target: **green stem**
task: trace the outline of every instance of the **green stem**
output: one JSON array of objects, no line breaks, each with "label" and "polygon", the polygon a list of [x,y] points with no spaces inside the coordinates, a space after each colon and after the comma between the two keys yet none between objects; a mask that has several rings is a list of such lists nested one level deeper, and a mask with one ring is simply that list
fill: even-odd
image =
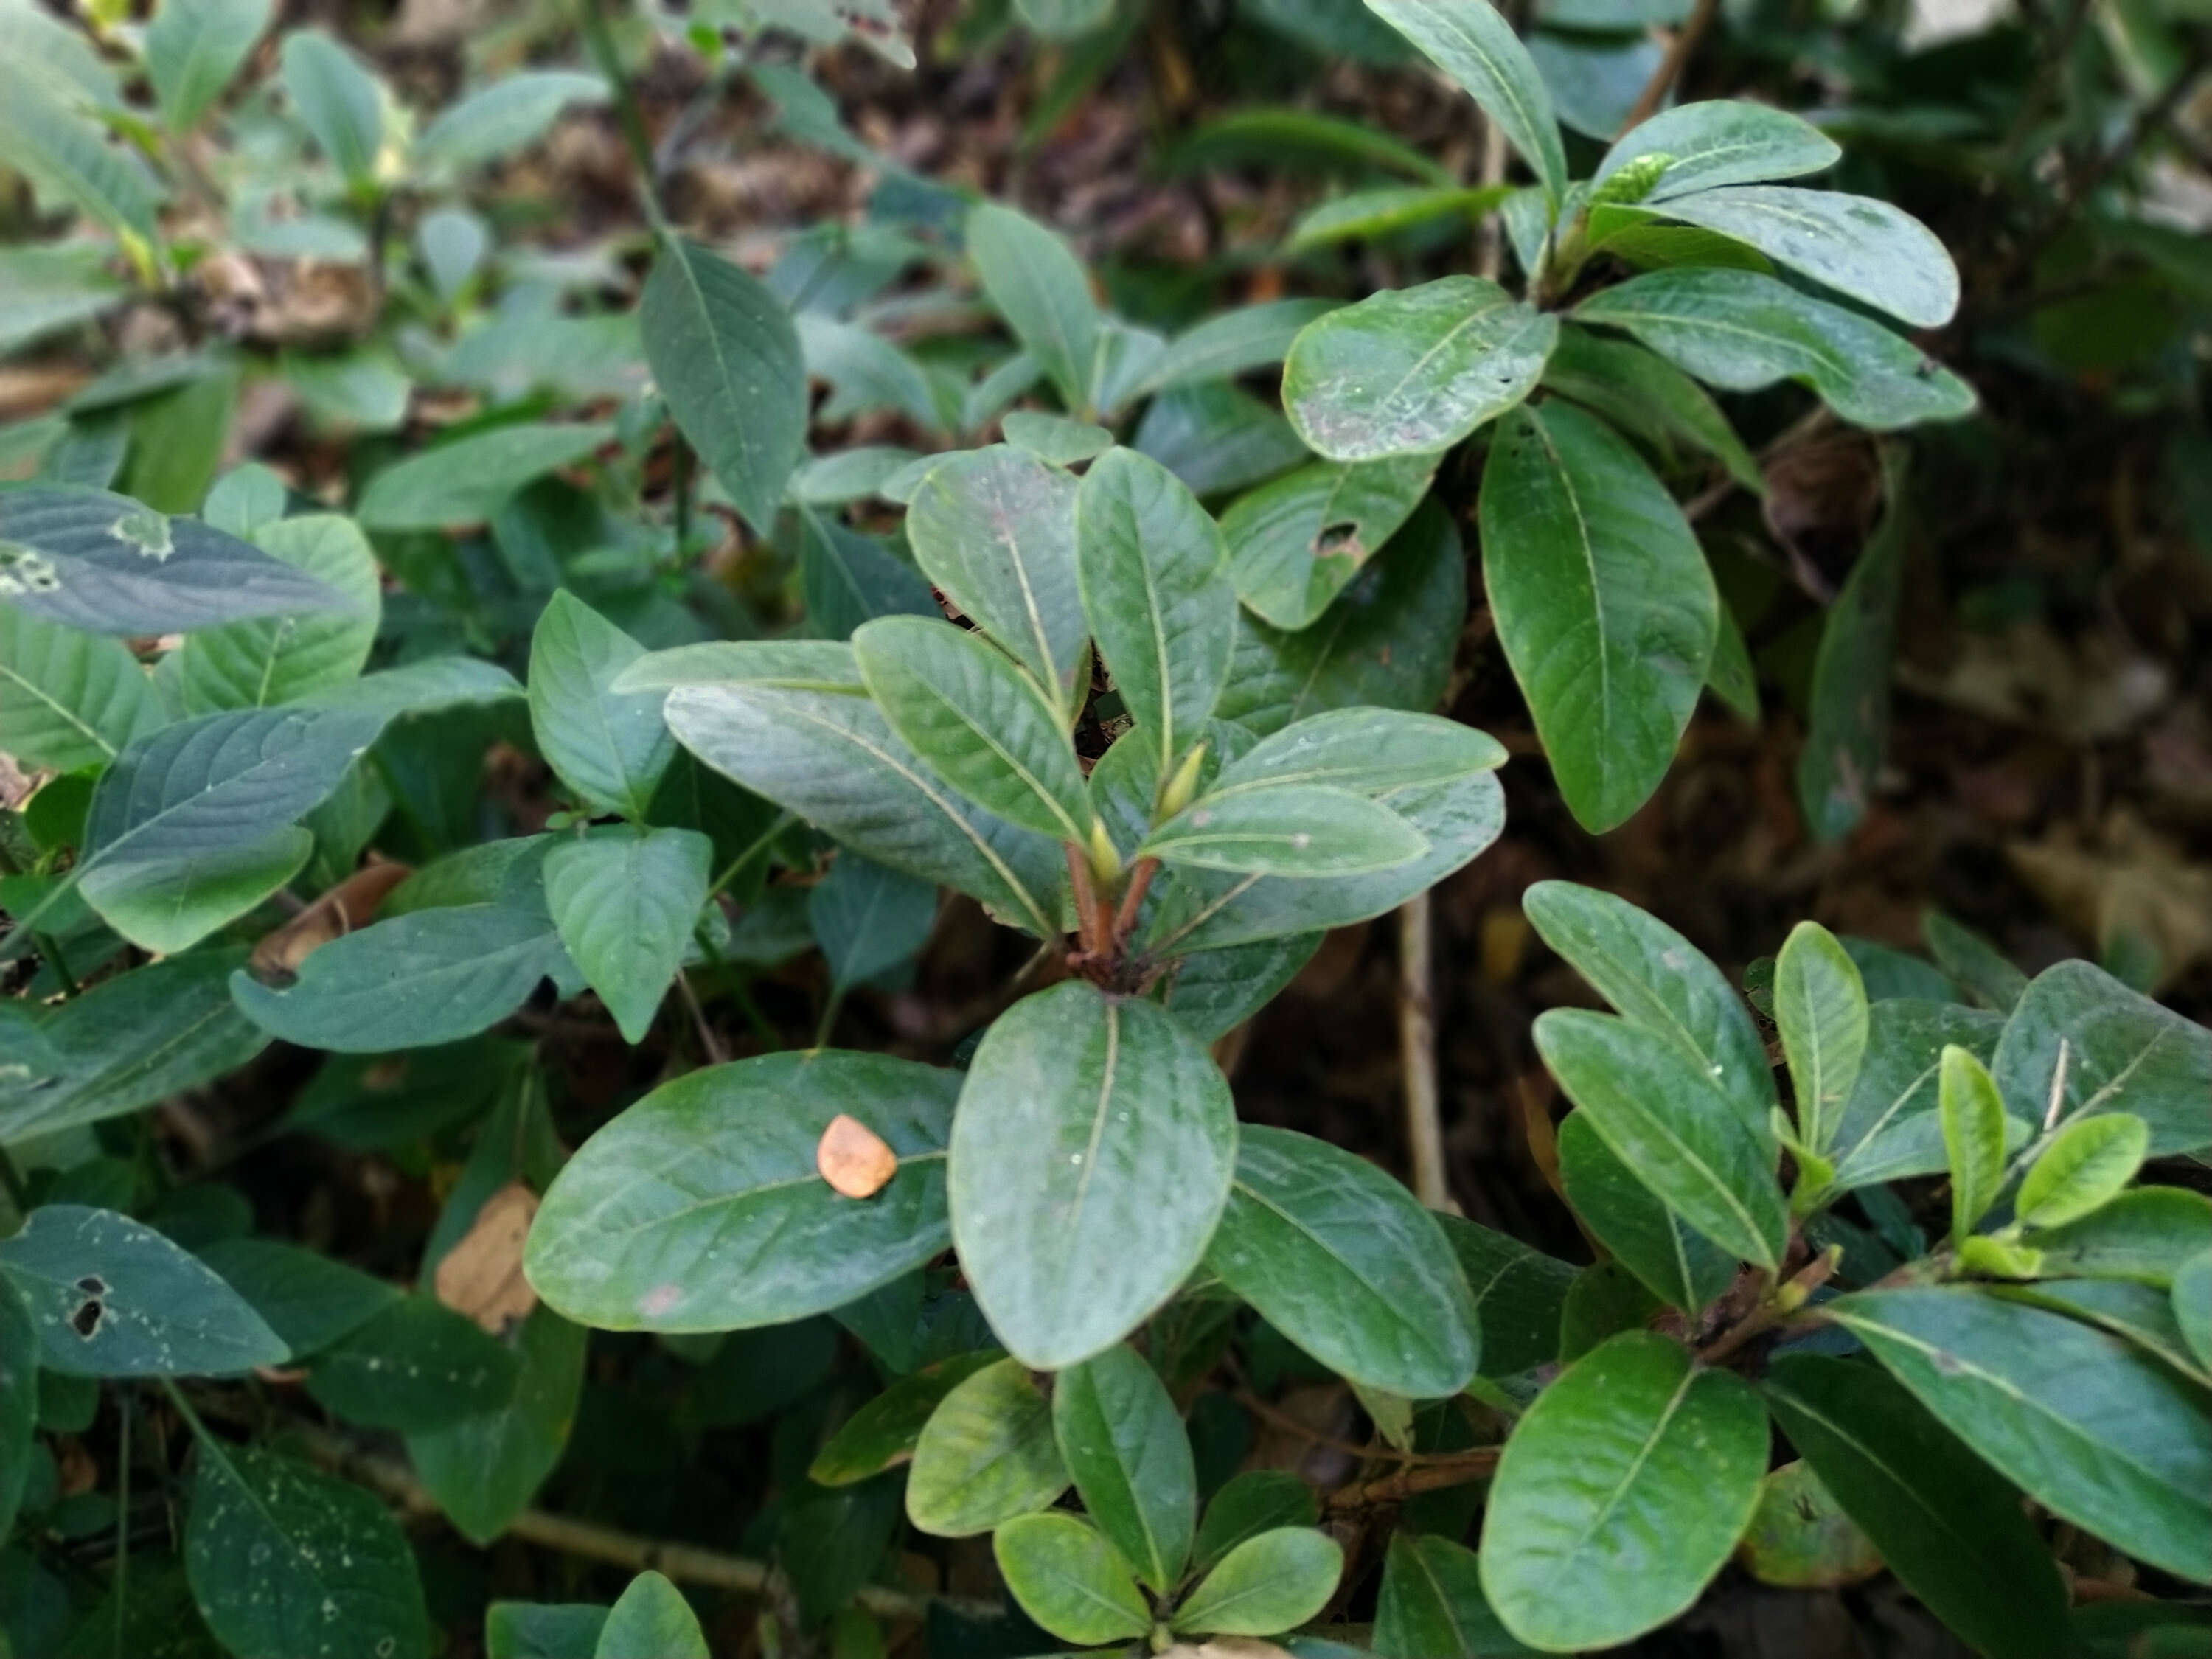
[{"label": "green stem", "polygon": [[708,896],[709,902],[720,896],[754,860],[771,847],[775,839],[797,820],[789,811],[781,811],[767,829],[734,858],[711,885]]},{"label": "green stem", "polygon": [[673,234],[659,198],[655,156],[635,90],[623,69],[606,18],[605,0],[581,0],[580,15],[585,42],[610,88],[620,127],[638,175],[638,191],[642,211],[658,238],[669,239]]},{"label": "green stem", "polygon": [[112,1659],[124,1659],[124,1635],[126,1620],[130,1530],[131,1431],[135,1400],[127,1384],[120,1394],[118,1403],[120,1413],[118,1475],[117,1526],[117,1551],[113,1586],[115,1612],[111,1645]]},{"label": "green stem", "polygon": [[0,1147],[0,1188],[4,1188],[7,1198],[21,1215],[27,1215],[31,1207],[28,1188],[22,1174],[4,1147]]}]

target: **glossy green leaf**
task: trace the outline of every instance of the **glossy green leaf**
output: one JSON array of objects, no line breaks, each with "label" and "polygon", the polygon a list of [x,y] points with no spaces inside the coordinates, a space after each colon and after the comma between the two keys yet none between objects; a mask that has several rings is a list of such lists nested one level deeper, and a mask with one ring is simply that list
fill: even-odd
[{"label": "glossy green leaf", "polygon": [[1230,1550],[1190,1593],[1171,1617],[1176,1632],[1235,1636],[1268,1636],[1293,1629],[1316,1618],[1334,1595],[1345,1565],[1341,1548],[1330,1535],[1312,1528],[1279,1528],[1249,1537]]},{"label": "glossy green leaf", "polygon": [[1690,377],[1657,355],[1633,343],[1602,337],[1578,326],[1564,327],[1544,369],[1543,386],[1570,398],[1668,455],[1677,442],[1691,446],[1720,460],[1730,478],[1753,495],[1764,496],[1767,489],[1761,469],[1711,397]]},{"label": "glossy green leaf", "polygon": [[1414,456],[1364,465],[1323,463],[1299,469],[1239,499],[1222,515],[1221,530],[1230,549],[1231,573],[1240,601],[1275,627],[1295,630],[1310,626],[1420,502],[1436,471],[1434,456]]},{"label": "glossy green leaf", "polygon": [[1508,187],[1498,185],[1473,188],[1413,185],[1361,190],[1327,199],[1302,214],[1285,242],[1285,252],[1295,253],[1347,241],[1383,238],[1446,219],[1470,220],[1480,216],[1503,198]]},{"label": "glossy green leaf", "polygon": [[1054,1511],[1017,1516],[997,1529],[992,1543],[1001,1576],[1024,1612],[1050,1634],[1066,1641],[1091,1646],[1143,1636],[1151,1626],[1150,1609],[1120,1554],[1093,1525],[1074,1515]]},{"label": "glossy green leaf", "polygon": [[[1558,319],[1517,301],[1494,282],[1455,275],[1405,289],[1385,291],[1317,319],[1297,335],[1285,366],[1284,404],[1295,428],[1316,453],[1342,463],[1441,453],[1521,402],[1536,385],[1558,332]],[[1483,0],[1462,0],[1469,9],[1489,9]]]},{"label": "glossy green leaf", "polygon": [[2120,1337],[2208,1388],[2212,1388],[2212,1371],[2191,1352],[2185,1330],[2175,1316],[2181,1290],[2179,1273],[2175,1290],[2122,1279],[2051,1278],[1994,1288],[1992,1294],[2067,1314]]},{"label": "glossy green leaf", "polygon": [[264,1238],[239,1238],[223,1241],[199,1250],[200,1258],[258,1313],[296,1359],[311,1357],[337,1342],[402,1298],[401,1289],[313,1250]]},{"label": "glossy green leaf", "polygon": [[295,112],[323,152],[350,185],[363,185],[374,179],[384,142],[384,95],[376,81],[350,51],[320,31],[303,30],[286,34],[280,54],[281,82]]},{"label": "glossy green leaf", "polygon": [[599,76],[570,70],[524,70],[506,75],[447,106],[423,131],[414,149],[418,158],[460,168],[481,165],[518,151],[539,140],[562,111],[573,106],[605,102],[607,85]]},{"label": "glossy green leaf", "polygon": [[2125,1112],[2143,1120],[2150,1132],[2148,1156],[2158,1157],[2212,1146],[2212,1124],[2203,1106],[2212,1095],[2212,1033],[2129,988],[2090,963],[2069,960],[2045,970],[2033,981],[2008,1019],[1990,1068],[2013,1114],[2055,1127],[2099,1112]]},{"label": "glossy green leaf", "polygon": [[2047,1552],[2021,1510],[2018,1495],[1896,1382],[1866,1366],[1814,1354],[1778,1355],[1761,1390],[1784,1431],[1906,1586],[1976,1650],[1998,1659],[2053,1659],[2065,1650],[2065,1590]]},{"label": "glossy green leaf", "polygon": [[1478,1555],[1446,1536],[1398,1531],[1389,1540],[1370,1644],[1379,1659],[1491,1659],[1491,1656],[1518,1656],[1531,1651],[1510,1634],[1492,1610],[1480,1583]]},{"label": "glossy green leaf", "polygon": [[1549,1069],[1609,1148],[1667,1206],[1715,1243],[1770,1270],[1780,1262],[1788,1225],[1769,1145],[1727,1106],[1709,1075],[1670,1041],[1619,1018],[1577,1010],[1553,1010],[1540,1016],[1534,1028],[1535,1044]]},{"label": "glossy green leaf", "polygon": [[1222,381],[1282,362],[1298,331],[1319,316],[1338,307],[1339,301],[1324,298],[1295,297],[1241,307],[1208,318],[1175,337],[1143,390],[1152,393]]},{"label": "glossy green leaf", "polygon": [[1866,305],[1921,328],[1941,327],[1956,312],[1959,298],[1959,275],[1942,242],[1920,222],[1886,201],[1844,193],[1768,185],[1711,186],[1668,198],[1662,210],[1667,216],[1743,241],[1776,261]]},{"label": "glossy green leaf", "polygon": [[1020,1360],[1008,1358],[978,1370],[952,1389],[924,1425],[916,1445],[907,1487],[908,1516],[920,1529],[943,1536],[965,1536],[988,1531],[1015,1517],[1045,1509],[1066,1489],[1070,1480],[1054,1438],[1051,1407]]},{"label": "glossy green leaf", "polygon": [[1805,921],[1795,927],[1775,960],[1774,1012],[1791,1077],[1799,1138],[1809,1147],[1824,1153],[1832,1142],[1834,1127],[1855,1086],[1868,1042],[1869,1005],[1860,971],[1833,935],[1817,923]]},{"label": "glossy green leaf", "polygon": [[125,645],[0,603],[0,748],[25,766],[65,771],[104,765],[131,742],[160,724],[162,717],[145,672]]},{"label": "glossy green leaf", "polygon": [[581,461],[610,441],[613,429],[605,424],[514,424],[480,432],[412,455],[375,474],[363,490],[357,513],[362,525],[380,531],[434,530],[487,521],[517,493],[535,480]]},{"label": "glossy green leaf", "polygon": [[1192,1547],[1190,1566],[1203,1574],[1240,1543],[1262,1533],[1286,1527],[1311,1527],[1320,1520],[1320,1504],[1311,1486],[1285,1469],[1255,1469],[1233,1475],[1209,1501]]},{"label": "glossy green leaf", "polygon": [[966,228],[967,248],[985,291],[1017,338],[1050,377],[1070,413],[1087,418],[1092,405],[1102,321],[1085,268],[1061,236],[1013,209],[987,202],[969,213]]},{"label": "glossy green leaf", "polygon": [[1483,1376],[1492,1378],[1510,1377],[1557,1358],[1561,1306],[1577,1270],[1504,1234],[1449,1214],[1437,1217],[1468,1282],[1476,1308]]},{"label": "glossy green leaf", "polygon": [[1039,1370],[1058,1370],[1103,1351],[1162,1304],[1196,1266],[1226,1200],[1238,1135],[1228,1085],[1202,1046],[1156,1004],[1111,999],[1077,980],[1026,998],[993,1024],[970,1062],[952,1131],[949,1191],[953,1239],[969,1284],[993,1329],[1012,1353]]},{"label": "glossy green leaf", "polygon": [[1484,0],[1368,0],[1369,8],[1403,34],[1464,88],[1500,130],[1510,144],[1531,167],[1555,208],[1567,188],[1568,176],[1564,148],[1548,91],[1527,50],[1504,17]]},{"label": "glossy green leaf", "polygon": [[1077,485],[1066,474],[1014,449],[1001,446],[945,458],[933,465],[908,506],[907,530],[917,562],[933,583],[1058,697],[1066,698],[1088,635],[1078,586],[1074,515]]},{"label": "glossy green leaf", "polygon": [[1703,555],[1678,506],[1626,442],[1595,419],[1565,404],[1553,403],[1507,416],[1485,467],[1480,507],[1485,581],[1507,658],[1527,696],[1555,778],[1578,821],[1595,832],[1618,826],[1644,802],[1664,774],[1695,705],[1717,635],[1718,601]]},{"label": "glossy green leaf", "polygon": [[[570,1318],[598,1328],[718,1332],[789,1322],[842,1305],[917,1267],[945,1248],[945,1142],[960,1075],[888,1057],[829,1052],[775,1054],[697,1071],[653,1091],[587,1140],[548,1189],[530,1236],[524,1268],[542,1297]],[[831,1118],[849,1115],[886,1141],[901,1159],[897,1174],[872,1199],[840,1197],[816,1172],[816,1148]]]},{"label": "glossy green leaf", "polygon": [[1522,896],[1523,911],[1544,942],[1561,956],[1630,1023],[1676,1042],[1707,1073],[1747,1124],[1762,1133],[1777,1097],[1764,1044],[1745,1002],[1718,969],[1684,936],[1648,913],[1610,893],[1565,882],[1547,881],[1533,884]]},{"label": "glossy green leaf", "polygon": [[556,592],[541,614],[532,637],[528,691],[532,727],[539,749],[566,785],[591,810],[641,819],[675,751],[675,744],[660,718],[660,696],[652,692],[616,693],[614,679],[644,654],[643,647],[566,591]]},{"label": "glossy green leaf", "polygon": [[2049,1139],[2023,1178],[2014,1198],[2015,1217],[2022,1225],[2055,1228],[2085,1217],[2114,1197],[2133,1180],[2145,1157],[2148,1143],[2148,1128],[2140,1118],[2120,1113],[2102,1113],[2070,1121]]},{"label": "glossy green leaf", "polygon": [[1957,1045],[1984,1062],[1996,1050],[2002,1024],[1996,1016],[1956,1005],[1886,998],[1869,1007],[1868,1041],[1855,1088],[1836,1120],[1829,1152],[1837,1166],[1832,1185],[1839,1192],[1909,1176],[1939,1173],[1948,1168],[1939,1112],[1939,1063],[1945,1047]]},{"label": "glossy green leaf", "polygon": [[186,1569],[201,1616],[230,1652],[294,1655],[301,1659],[346,1659],[372,1652],[398,1659],[428,1659],[432,1638],[413,1554],[404,1534],[383,1503],[369,1492],[285,1456],[203,1438],[184,1536]]},{"label": "glossy green leaf", "polygon": [[1965,1240],[1996,1200],[2003,1180],[2007,1135],[2004,1108],[1987,1069],[1969,1051],[1952,1045],[1942,1052],[1939,1076],[1939,1112],[1952,1190],[1952,1238],[1954,1244]]},{"label": "glossy green leaf", "polygon": [[1650,157],[1664,157],[1664,164],[1649,189],[1635,199],[1648,204],[1717,188],[1789,178],[1824,170],[1839,160],[1843,152],[1834,141],[1797,115],[1762,104],[1740,100],[1717,100],[1675,106],[1642,122],[1612,145],[1592,178],[1601,185],[1630,164]]},{"label": "glossy green leaf", "polygon": [[1345,789],[1370,799],[1385,799],[1401,790],[1457,780],[1499,768],[1507,757],[1504,748],[1484,732],[1440,716],[1362,706],[1317,714],[1267,736],[1224,765],[1206,793],[1209,798],[1294,786]]},{"label": "glossy green leaf", "polygon": [[307,1368],[307,1390],[319,1404],[343,1420],[368,1427],[412,1432],[445,1428],[478,1413],[498,1411],[512,1402],[519,1370],[514,1352],[471,1321],[426,1293],[402,1297],[321,1352]]},{"label": "glossy green leaf", "polygon": [[11,1534],[28,1476],[34,1431],[38,1425],[40,1332],[23,1297],[4,1273],[0,1273],[0,1537]]},{"label": "glossy green leaf", "polygon": [[1247,1127],[1243,1133],[1230,1202],[1206,1252],[1206,1266],[1282,1334],[1322,1364],[1363,1386],[1420,1400],[1449,1396],[1463,1389],[1480,1361],[1477,1316],[1468,1284],[1437,1223],[1399,1182],[1368,1162],[1320,1140],[1284,1130]]},{"label": "glossy green leaf", "polygon": [[184,951],[222,925],[248,912],[291,880],[303,867],[313,848],[313,836],[304,829],[278,826],[245,842],[194,854],[142,860],[118,857],[87,872],[81,886],[83,896],[118,933],[150,951]]},{"label": "glossy green leaf", "polygon": [[1789,378],[1812,387],[1847,422],[1876,430],[1893,430],[1927,422],[1957,419],[1972,411],[1977,403],[1972,388],[1887,328],[1854,312],[1804,295],[1772,277],[1753,271],[1706,268],[1656,270],[1600,291],[1576,306],[1577,322],[1623,329],[1697,379],[1726,390],[1754,391]]},{"label": "glossy green leaf", "polygon": [[1200,738],[1229,673],[1238,614],[1221,530],[1183,484],[1159,464],[1128,449],[1115,449],[1092,464],[1077,495],[1077,564],[1084,613],[1121,699],[1159,757],[1159,775],[1164,782],[1186,750]]},{"label": "glossy green leaf", "polygon": [[592,1659],[710,1659],[710,1650],[696,1616],[676,1586],[658,1571],[647,1571],[634,1578],[610,1611],[593,1651]]},{"label": "glossy green leaf", "polygon": [[2125,1192],[2081,1218],[2052,1229],[2030,1229],[2023,1241],[2038,1275],[2122,1279],[2167,1289],[2174,1285],[2184,1265],[2212,1243],[2212,1200],[2202,1194],[2175,1187],[2142,1187]]},{"label": "glossy green leaf", "polygon": [[1913,1395],[1973,1450],[2045,1507],[2142,1560],[2199,1583],[2212,1578],[2212,1562],[2204,1547],[2212,1527],[2212,1397],[2113,1336],[2051,1311],[1995,1298],[1969,1286],[1930,1286],[1857,1292],[1829,1309]]},{"label": "glossy green leaf", "polygon": [[1430,850],[1426,838],[1387,806],[1347,790],[1307,785],[1284,786],[1203,797],[1152,833],[1138,850],[1168,863],[1212,870],[1294,878],[1346,876],[1390,869],[1418,860]]},{"label": "glossy green leaf", "polygon": [[1688,1312],[1703,1309],[1729,1287],[1735,1278],[1738,1259],[1694,1229],[1673,1210],[1603,1139],[1587,1114],[1572,1112],[1558,1127],[1558,1148],[1563,1186],[1577,1215],[1620,1263],[1662,1302]]},{"label": "glossy green leaf", "polygon": [[806,1473],[810,1480],[824,1486],[847,1486],[867,1480],[910,1459],[922,1431],[939,1405],[957,1385],[1004,1357],[997,1351],[990,1350],[945,1358],[901,1378],[847,1419],[823,1447]]},{"label": "glossy green leaf", "polygon": [[653,828],[564,842],[546,855],[544,872],[547,902],[556,931],[571,959],[612,1015],[626,1042],[642,1042],[683,960],[712,880],[713,845],[706,836],[691,830]]},{"label": "glossy green leaf", "polygon": [[1173,1401],[1152,1366],[1127,1344],[1117,1344],[1055,1377],[1052,1407],[1056,1440],[1085,1510],[1120,1556],[1156,1592],[1165,1594],[1178,1580],[1190,1552],[1196,1514],[1196,1480],[1188,1440]]},{"label": "glossy green leaf", "polygon": [[1540,1396],[1513,1430],[1492,1485],[1481,1549],[1481,1583],[1500,1619],[1520,1640],[1552,1651],[1615,1645],[1665,1622],[1687,1607],[1725,1562],[1755,1506],[1767,1461],[1769,1433],[1757,1396],[1732,1372],[1698,1369],[1680,1345],[1650,1332],[1616,1335],[1576,1363]]}]

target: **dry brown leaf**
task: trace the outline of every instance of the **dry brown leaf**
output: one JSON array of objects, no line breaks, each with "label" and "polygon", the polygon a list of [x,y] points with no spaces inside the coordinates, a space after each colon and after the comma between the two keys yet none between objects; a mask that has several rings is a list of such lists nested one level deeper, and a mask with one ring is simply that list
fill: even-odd
[{"label": "dry brown leaf", "polygon": [[470,1318],[496,1336],[530,1315],[538,1299],[522,1272],[523,1247],[539,1201],[536,1194],[520,1182],[511,1182],[494,1193],[484,1203],[469,1230],[440,1261],[433,1279],[437,1300]]},{"label": "dry brown leaf", "polygon": [[827,1126],[817,1146],[817,1164],[821,1176],[838,1193],[848,1198],[866,1199],[873,1195],[891,1180],[897,1168],[897,1157],[887,1142],[848,1115],[839,1114]]},{"label": "dry brown leaf", "polygon": [[1177,1643],[1163,1651],[1159,1659],[1291,1659],[1287,1650],[1270,1642],[1256,1638],[1235,1637],[1215,1637],[1199,1644]]},{"label": "dry brown leaf", "polygon": [[2101,951],[2129,937],[2155,951],[2157,973],[2153,993],[2212,951],[2212,868],[2188,862],[2176,847],[2124,810],[2115,810],[2104,827],[2101,846],[2092,850],[2056,836],[2039,843],[2014,842],[2005,849],[2016,871],[2054,914]]},{"label": "dry brown leaf", "polygon": [[254,975],[263,980],[295,975],[308,953],[372,919],[383,900],[411,872],[409,866],[397,863],[377,863],[361,868],[256,944],[249,963]]}]

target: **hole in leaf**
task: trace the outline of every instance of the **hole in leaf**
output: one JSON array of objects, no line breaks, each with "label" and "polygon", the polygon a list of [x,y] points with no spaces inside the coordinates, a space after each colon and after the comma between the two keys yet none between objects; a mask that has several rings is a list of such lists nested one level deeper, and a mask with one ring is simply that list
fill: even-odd
[{"label": "hole in leaf", "polygon": [[70,1316],[69,1324],[80,1338],[89,1340],[96,1334],[104,1316],[104,1304],[97,1299],[88,1299]]},{"label": "hole in leaf", "polygon": [[107,1287],[103,1279],[95,1275],[88,1275],[76,1281],[76,1287],[88,1297],[103,1297],[107,1292]]}]

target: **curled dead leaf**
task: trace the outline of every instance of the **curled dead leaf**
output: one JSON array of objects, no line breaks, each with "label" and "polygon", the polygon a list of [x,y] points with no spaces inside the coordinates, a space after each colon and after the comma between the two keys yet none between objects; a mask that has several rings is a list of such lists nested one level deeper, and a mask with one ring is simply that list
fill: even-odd
[{"label": "curled dead leaf", "polygon": [[897,1155],[878,1135],[849,1115],[840,1113],[828,1124],[817,1145],[817,1164],[823,1179],[836,1191],[848,1198],[864,1199],[872,1196],[891,1180],[897,1168]]},{"label": "curled dead leaf", "polygon": [[296,974],[301,962],[314,950],[369,921],[389,893],[410,872],[410,866],[382,861],[362,868],[318,897],[313,903],[257,943],[249,963],[255,977],[265,980],[287,978]]},{"label": "curled dead leaf", "polygon": [[538,1298],[521,1271],[524,1244],[539,1202],[536,1194],[520,1182],[509,1182],[488,1198],[462,1239],[440,1261],[433,1279],[437,1299],[497,1336],[530,1315]]}]

